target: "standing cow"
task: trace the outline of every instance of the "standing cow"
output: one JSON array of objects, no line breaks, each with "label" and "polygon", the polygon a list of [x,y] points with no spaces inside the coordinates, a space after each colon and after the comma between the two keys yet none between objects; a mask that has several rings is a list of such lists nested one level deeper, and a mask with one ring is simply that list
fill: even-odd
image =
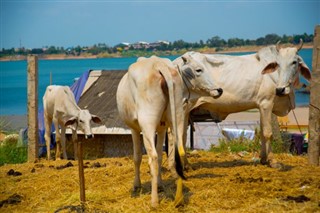
[{"label": "standing cow", "polygon": [[[153,56],[150,58],[139,58],[138,61],[130,66],[128,71],[120,81],[117,91],[117,104],[120,116],[129,127],[131,129],[133,142],[135,171],[134,186],[134,192],[141,188],[140,172],[140,168],[142,157],[142,152],[140,138],[140,131],[143,135],[143,142],[149,158],[149,163],[152,179],[152,184],[151,203],[154,208],[158,205],[158,186],[162,185],[160,170],[161,169],[162,149],[166,131],[169,126],[172,131],[176,146],[180,146],[174,150],[184,157],[184,151],[182,137],[184,129],[185,109],[186,104],[189,100],[200,97],[198,95],[209,95],[216,97],[222,95],[222,89],[216,87],[210,79],[205,67],[191,57],[187,56],[182,58],[183,62],[182,66],[175,67],[170,60]],[[177,187],[177,192],[175,200],[177,205],[182,199],[182,183],[180,178]],[[178,174],[182,177],[184,175],[177,170]],[[154,142],[157,135],[157,143]]]},{"label": "standing cow", "polygon": [[[92,138],[95,136],[92,134],[90,122],[100,123],[101,122],[100,118],[94,115],[90,114],[88,110],[83,110],[78,107],[75,100],[74,95],[68,86],[51,85],[47,87],[46,91],[43,97],[44,112],[45,132],[45,137],[47,149],[47,157],[50,161],[50,140],[52,121],[56,131],[56,159],[60,159],[61,146],[62,144],[63,158],[67,159],[65,140],[66,140],[65,136],[66,128],[69,127],[72,129],[72,137],[74,144],[74,150],[76,158],[77,156],[77,145],[76,143],[77,139],[77,135],[76,131],[79,129],[84,133],[86,139]],[[61,128],[61,133],[59,128],[59,124]]]},{"label": "standing cow", "polygon": [[[210,97],[203,97],[188,105],[190,110],[199,106],[210,111],[212,117],[218,122],[224,120],[229,114],[243,111],[254,108],[258,108],[260,112],[261,138],[262,142],[261,153],[260,155],[262,164],[268,164],[271,166],[279,166],[276,162],[272,160],[272,153],[270,141],[272,136],[271,119],[272,112],[278,116],[286,116],[295,106],[294,87],[301,85],[299,81],[299,74],[309,81],[311,78],[310,70],[298,54],[303,44],[302,39],[299,48],[292,47],[280,48],[278,44],[259,49],[258,53],[240,56],[233,56],[214,54],[215,55],[197,54],[199,60],[204,58],[211,61],[210,66],[212,77],[224,89],[224,93],[221,98],[217,99]],[[180,58],[175,60],[181,60]]]}]

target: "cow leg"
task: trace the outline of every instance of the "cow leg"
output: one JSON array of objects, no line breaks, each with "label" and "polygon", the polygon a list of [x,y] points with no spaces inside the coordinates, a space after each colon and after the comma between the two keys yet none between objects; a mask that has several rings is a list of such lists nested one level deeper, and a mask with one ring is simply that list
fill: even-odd
[{"label": "cow leg", "polygon": [[163,191],[163,185],[161,175],[162,157],[163,149],[163,145],[165,140],[166,132],[166,128],[162,128],[158,131],[157,138],[157,142],[156,147],[158,158],[158,172],[159,170],[158,179],[158,189],[159,191]]},{"label": "cow leg", "polygon": [[135,193],[139,192],[141,188],[140,169],[142,158],[142,148],[140,138],[140,132],[133,129],[131,129],[133,142],[134,159],[135,171],[135,176],[134,180],[133,193]]},{"label": "cow leg", "polygon": [[47,159],[50,160],[51,158],[50,148],[51,142],[51,133],[52,119],[45,115],[44,117],[45,129],[45,137],[47,152]]},{"label": "cow leg", "polygon": [[[187,132],[189,121],[189,115],[187,112],[186,119],[184,120],[184,124],[183,139],[182,137],[183,141],[183,146],[186,153],[187,147],[186,149],[187,137]],[[184,170],[190,170],[188,169],[192,167],[190,165],[187,158],[187,154],[185,154],[184,157],[183,162]],[[193,130],[191,125],[190,131],[194,131]]]},{"label": "cow leg", "polygon": [[63,159],[67,160],[66,147],[66,138],[65,134],[66,132],[66,128],[63,126],[61,126],[61,142],[63,155]]},{"label": "cow leg", "polygon": [[56,119],[53,119],[54,126],[56,131],[56,160],[60,160],[61,158],[61,136],[59,127],[58,122]]},{"label": "cow leg", "polygon": [[168,169],[170,170],[173,177],[178,177],[178,175],[175,168],[175,148],[173,136],[172,132],[170,128],[167,129],[168,137]]},{"label": "cow leg", "polygon": [[158,205],[158,178],[159,171],[158,160],[158,156],[155,145],[155,130],[148,125],[142,125],[140,126],[147,127],[142,131],[143,133],[143,137],[144,145],[146,149],[149,158],[148,162],[150,169],[152,179],[151,184],[151,203],[152,207],[157,207]]},{"label": "cow leg", "polygon": [[77,160],[78,160],[78,139],[77,134],[75,130],[72,130],[72,138],[74,149],[74,159]]},{"label": "cow leg", "polygon": [[261,135],[261,151],[260,156],[262,165],[263,164],[270,164],[272,155],[271,144],[272,131],[271,122],[271,116],[272,110],[271,112],[272,107],[267,107],[263,109],[260,109],[260,115]]}]

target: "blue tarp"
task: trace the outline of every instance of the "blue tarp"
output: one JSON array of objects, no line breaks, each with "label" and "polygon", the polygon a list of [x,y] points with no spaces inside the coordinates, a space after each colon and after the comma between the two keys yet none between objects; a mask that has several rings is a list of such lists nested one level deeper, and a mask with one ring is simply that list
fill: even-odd
[{"label": "blue tarp", "polygon": [[[46,154],[46,145],[44,136],[45,132],[44,115],[43,105],[42,107],[41,105],[39,108],[38,114],[39,142],[39,146],[41,147],[39,150],[39,155],[42,156],[45,154]],[[70,85],[70,88],[74,94],[76,102],[78,103],[85,85],[89,76],[90,71],[85,71],[81,76],[76,82],[75,81],[71,87]],[[51,132],[51,148],[53,148],[55,144],[55,138],[53,132],[55,131],[54,126],[55,125],[52,125]],[[27,130],[27,127],[25,130],[25,134],[23,135],[28,135],[26,134]]]}]

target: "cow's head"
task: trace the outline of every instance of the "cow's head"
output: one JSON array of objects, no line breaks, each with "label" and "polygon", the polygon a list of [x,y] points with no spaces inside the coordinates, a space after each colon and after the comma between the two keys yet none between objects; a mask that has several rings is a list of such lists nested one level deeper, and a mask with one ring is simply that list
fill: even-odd
[{"label": "cow's head", "polygon": [[72,117],[68,118],[66,122],[65,121],[65,126],[73,127],[74,129],[78,129],[84,133],[85,134],[85,138],[88,139],[93,138],[94,136],[92,133],[90,122],[92,121],[96,123],[100,123],[101,121],[101,120],[98,116],[90,114],[88,110],[80,110],[78,116],[76,117]]},{"label": "cow's head", "polygon": [[279,49],[279,41],[277,44],[277,61],[271,62],[263,69],[262,74],[270,73],[278,71],[279,75],[279,79],[277,83],[276,91],[276,95],[281,96],[289,94],[293,87],[298,88],[300,84],[299,77],[300,73],[306,80],[310,81],[311,77],[311,74],[309,69],[302,59],[298,54],[298,52],[302,47],[303,43],[301,39],[299,48],[291,47],[283,48]]},{"label": "cow's head", "polygon": [[206,95],[209,95],[216,98],[221,96],[223,92],[223,89],[218,86],[214,81],[211,76],[209,70],[206,66],[201,59],[203,59],[204,56],[202,54],[195,52],[189,52],[181,56],[182,61],[182,65],[179,68],[181,72],[184,81],[186,81],[190,83],[192,87],[192,89],[196,91],[198,93]]}]

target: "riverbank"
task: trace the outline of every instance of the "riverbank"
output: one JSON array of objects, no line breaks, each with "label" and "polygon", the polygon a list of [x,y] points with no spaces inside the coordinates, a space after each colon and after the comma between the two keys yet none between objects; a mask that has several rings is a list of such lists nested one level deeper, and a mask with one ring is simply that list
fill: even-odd
[{"label": "riverbank", "polygon": [[[103,53],[96,55],[85,53],[81,54],[77,56],[73,55],[59,54],[49,54],[51,55],[41,54],[37,56],[41,60],[57,60],[80,59],[86,59],[107,58],[111,58],[128,57],[128,55],[132,55],[137,57],[142,56],[158,55],[158,56],[181,55],[188,51],[196,51],[202,53],[210,54],[219,53],[223,53],[246,52],[255,52],[266,46],[238,46],[240,47],[225,48],[221,48],[218,52],[216,48],[208,48],[208,47],[196,49],[191,49],[187,50],[185,49],[170,51],[155,51],[151,52],[145,51],[139,51],[138,55],[133,55],[136,53],[128,54],[128,52],[119,52],[110,54],[108,53]],[[27,60],[27,56],[21,55],[14,55],[10,56],[5,56],[0,58],[0,61],[16,61]],[[313,49],[313,43],[304,44],[303,49]],[[286,47],[291,45],[284,44],[282,46]]]}]

